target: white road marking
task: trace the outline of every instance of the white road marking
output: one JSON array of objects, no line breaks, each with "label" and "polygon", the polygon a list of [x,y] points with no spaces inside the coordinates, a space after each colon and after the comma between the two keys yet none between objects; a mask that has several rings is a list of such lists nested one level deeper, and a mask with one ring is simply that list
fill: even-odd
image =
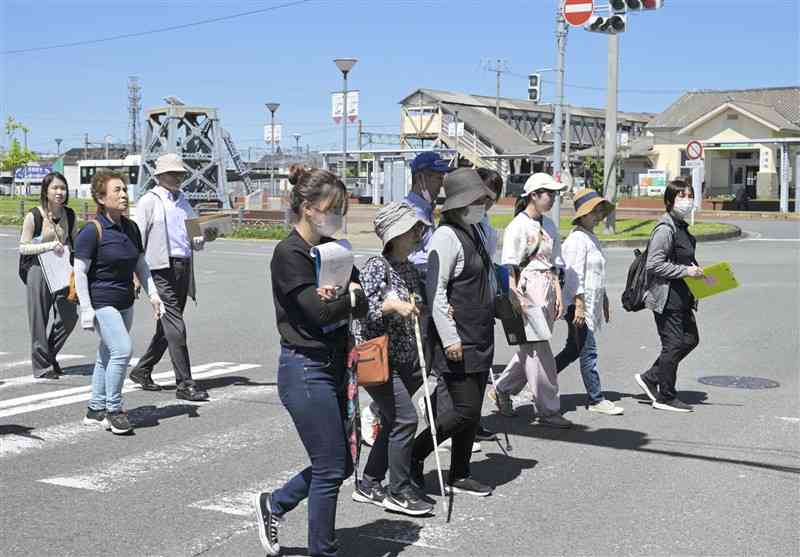
[{"label": "white road marking", "polygon": [[204,510],[218,512],[234,516],[250,516],[254,515],[253,502],[253,494],[272,491],[282,486],[299,472],[305,466],[299,463],[296,467],[274,476],[268,481],[253,483],[244,490],[221,494],[212,498],[189,504],[188,507]]},{"label": "white road marking", "polygon": [[794,423],[800,423],[800,418],[796,417],[788,417],[776,416],[776,418],[787,422]]},{"label": "white road marking", "polygon": [[0,350],[0,356],[4,356],[10,354],[7,352],[1,352]]},{"label": "white road marking", "polygon": [[[0,370],[6,370],[11,368],[29,365],[33,362],[29,359],[10,362],[0,363]],[[56,357],[59,362],[71,360],[82,359],[86,356],[81,355],[67,354],[61,354]],[[1,356],[5,353],[0,353]]]},{"label": "white road marking", "polygon": [[[28,375],[5,378],[0,377],[0,390],[4,388],[30,384],[37,384],[58,385],[51,380],[33,377],[34,376],[28,374]],[[75,377],[85,377],[90,378],[92,374],[67,374],[62,377],[60,381],[68,380]],[[135,367],[139,360],[139,358],[132,358],[129,364],[129,367]],[[93,366],[94,362],[87,364]]]},{"label": "white road marking", "polygon": [[759,237],[757,238],[745,238],[740,241],[746,242],[800,242],[800,238],[767,238]]},{"label": "white road marking", "polygon": [[[83,425],[82,421],[76,421],[47,427],[40,429],[32,429],[27,435],[17,434],[8,434],[0,437],[0,459],[30,452],[38,449],[59,448],[63,445],[72,445],[78,443],[87,436],[107,433],[99,428]],[[210,400],[206,402],[193,402],[177,399],[169,400],[154,408],[145,410],[134,409],[129,412],[129,416],[135,428],[137,423],[141,420],[158,413],[172,406],[182,406],[189,405],[201,408],[218,408],[217,402],[224,401],[262,399],[267,395],[272,394],[276,391],[276,387],[269,385],[260,385],[254,386],[240,385],[236,388],[213,391]]]},{"label": "white road marking", "polygon": [[286,428],[271,427],[262,429],[255,436],[252,427],[240,423],[235,429],[223,433],[215,432],[197,437],[184,444],[177,444],[165,449],[146,451],[137,455],[127,455],[117,460],[102,463],[76,475],[51,477],[38,480],[40,482],[78,489],[107,493],[133,485],[142,478],[152,479],[155,471],[161,474],[171,475],[179,471],[184,472],[190,467],[205,465],[216,458],[229,456],[243,449],[262,446],[273,446],[277,439],[285,434]]},{"label": "white road marking", "polygon": [[[41,399],[47,395],[56,395],[54,396],[46,396],[49,400],[21,405],[15,405],[8,409],[0,411],[0,418],[12,416],[71,404],[91,399],[91,385],[84,387],[80,387],[36,395],[30,395]],[[260,367],[255,364],[240,364],[199,373],[193,373],[194,379],[201,379],[219,376]],[[141,390],[138,385],[126,379],[122,392],[126,393],[135,390]],[[0,405],[9,402],[17,401],[29,397],[21,397],[8,401],[1,401]],[[174,377],[163,385],[175,385]],[[67,391],[79,393],[69,396],[65,396]],[[60,398],[56,398],[60,392]]]},{"label": "white road marking", "polygon": [[[72,395],[78,393],[91,392],[91,385],[82,385],[82,386],[45,392],[0,401],[0,409],[13,407],[40,401]],[[233,365],[231,362],[214,362],[216,363],[205,364],[201,366],[196,366],[192,368],[193,375],[196,372],[205,371],[214,367]],[[151,376],[155,379],[174,377],[174,372],[172,371],[158,373]],[[126,380],[125,386],[135,385],[132,381]]]}]

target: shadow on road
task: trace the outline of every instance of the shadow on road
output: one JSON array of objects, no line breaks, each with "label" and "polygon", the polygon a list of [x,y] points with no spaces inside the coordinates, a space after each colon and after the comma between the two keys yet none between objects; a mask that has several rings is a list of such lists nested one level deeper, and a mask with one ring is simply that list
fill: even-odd
[{"label": "shadow on road", "polygon": [[[339,554],[351,557],[397,557],[403,552],[405,548],[419,541],[423,525],[407,520],[379,519],[357,527],[345,528],[337,528],[336,534],[340,547]],[[281,556],[309,556],[308,548],[303,547],[282,547]]]},{"label": "shadow on road", "polygon": [[41,438],[31,433],[36,428],[14,424],[7,424],[5,425],[0,425],[0,436],[10,435],[14,435],[38,440],[42,440]]}]

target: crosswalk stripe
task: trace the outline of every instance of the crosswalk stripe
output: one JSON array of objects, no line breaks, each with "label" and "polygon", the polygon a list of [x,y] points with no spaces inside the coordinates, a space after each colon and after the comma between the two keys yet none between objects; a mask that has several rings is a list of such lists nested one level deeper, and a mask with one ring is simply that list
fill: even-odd
[{"label": "crosswalk stripe", "polygon": [[[36,384],[41,384],[54,385],[53,380],[34,377],[27,373],[26,375],[6,378],[0,377],[0,390],[11,387],[16,387],[21,385]],[[69,380],[75,377],[91,377],[91,373],[87,374],[73,374],[67,373],[59,380]],[[139,360],[139,358],[132,358],[129,364],[129,367],[135,367]],[[90,364],[93,368],[94,363]]]},{"label": "crosswalk stripe", "polygon": [[[42,402],[34,403],[21,406],[14,406],[6,410],[0,411],[0,418],[12,416],[85,401],[91,399],[91,386],[78,388],[84,392],[70,396],[63,396]],[[201,379],[214,377],[251,369],[256,368],[261,366],[254,364],[241,364],[230,367],[225,367],[199,373],[193,374],[193,379]],[[126,379],[122,392],[125,393],[141,389],[138,385]],[[166,385],[175,385],[174,377],[173,379],[161,384]],[[62,391],[73,391],[73,389],[65,389]]]},{"label": "crosswalk stripe", "polygon": [[272,477],[270,481],[263,481],[252,484],[243,490],[224,494],[189,504],[187,507],[227,514],[234,516],[253,516],[253,494],[272,491],[282,486],[302,469],[302,465],[298,463],[297,467]]},{"label": "crosswalk stripe", "polygon": [[[33,430],[24,434],[8,434],[0,437],[0,459],[24,454],[39,449],[59,449],[66,445],[72,445],[91,435],[108,435],[101,428],[85,426],[80,420]],[[136,408],[129,411],[129,417],[135,429],[139,422],[172,406],[192,406],[215,409],[220,407],[219,402],[236,400],[241,401],[246,401],[263,398],[268,395],[276,392],[276,387],[269,385],[258,385],[254,386],[238,385],[236,389],[225,389],[212,391],[212,397],[206,402],[194,402],[178,399],[174,399],[161,403],[155,408],[150,407],[146,409]]]},{"label": "crosswalk stripe", "polygon": [[[29,359],[24,360],[20,360],[11,362],[0,363],[0,370],[5,370],[10,369],[15,367],[19,367],[31,364],[33,362]],[[59,362],[71,360],[82,359],[85,357],[83,355],[65,354],[61,354],[56,357]],[[8,354],[6,353],[0,353],[0,356]]]},{"label": "crosswalk stripe", "polygon": [[[82,386],[63,389],[19,397],[0,401],[0,409],[12,407],[39,401],[62,397],[78,393],[91,392],[91,384]],[[216,362],[199,366],[192,367],[192,372],[209,370],[214,367],[233,365],[231,362]],[[174,372],[172,371],[163,372],[151,375],[155,379],[174,377]],[[135,385],[131,381],[126,380],[125,385]]]},{"label": "crosswalk stripe", "polygon": [[151,450],[135,455],[127,455],[117,460],[105,462],[82,473],[68,476],[56,476],[37,480],[43,483],[98,492],[107,493],[135,484],[140,478],[152,478],[156,472],[167,473],[177,470],[184,470],[195,465],[206,465],[215,458],[226,457],[246,448],[271,446],[286,433],[287,428],[279,427],[267,427],[259,430],[257,435],[253,434],[253,429],[241,424],[234,429],[223,433],[215,432],[197,437],[186,443],[174,445],[164,449]]}]

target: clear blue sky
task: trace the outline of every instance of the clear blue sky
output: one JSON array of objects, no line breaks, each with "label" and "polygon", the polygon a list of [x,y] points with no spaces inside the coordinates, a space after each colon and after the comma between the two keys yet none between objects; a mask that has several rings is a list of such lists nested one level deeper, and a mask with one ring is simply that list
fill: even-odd
[{"label": "clear blue sky", "polygon": [[[54,137],[63,137],[67,147],[80,145],[85,131],[97,142],[107,134],[124,143],[127,136],[127,76],[140,76],[145,108],[160,105],[163,95],[175,94],[190,104],[218,107],[240,150],[264,148],[262,127],[267,120],[264,101],[281,102],[276,121],[284,125],[284,138],[297,131],[312,148],[339,148],[341,133],[330,119],[330,93],[340,87],[341,77],[331,59],[350,56],[360,58],[350,77],[351,87],[361,90],[361,114],[366,131],[398,132],[399,100],[417,88],[425,87],[494,95],[495,77],[481,68],[482,58],[507,59],[514,74],[503,76],[502,95],[523,98],[527,95],[525,73],[555,64],[554,15],[558,0],[311,0],[303,4],[184,29],[79,46],[13,54],[7,51],[111,37],[267,8],[291,0],[0,0],[0,118],[11,114],[31,128],[29,143],[34,149],[55,151]],[[792,85],[800,83],[798,61],[799,0],[667,0],[665,9],[629,17],[629,30],[621,39],[620,110],[660,112],[679,96],[676,90],[741,88]],[[568,40],[566,83],[602,89],[566,88],[568,103],[580,106],[605,106],[606,36],[572,28]],[[554,85],[544,83],[545,101],[553,99]],[[290,136],[283,147],[294,146]]]}]

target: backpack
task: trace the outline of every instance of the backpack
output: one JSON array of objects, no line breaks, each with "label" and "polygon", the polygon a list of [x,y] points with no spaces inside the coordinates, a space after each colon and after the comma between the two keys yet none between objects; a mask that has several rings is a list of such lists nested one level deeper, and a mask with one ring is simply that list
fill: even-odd
[{"label": "backpack", "polygon": [[645,308],[644,300],[647,289],[647,275],[646,264],[649,250],[649,246],[656,229],[664,223],[659,223],[654,229],[648,241],[648,244],[644,251],[637,249],[634,250],[634,259],[629,268],[626,283],[621,298],[622,305],[625,310],[631,312],[638,312]]},{"label": "backpack", "polygon": [[[20,254],[18,272],[20,278],[24,284],[27,284],[27,277],[29,269],[36,263],[38,255],[24,255]],[[34,227],[33,238],[37,237],[41,234],[43,226],[43,216],[38,207],[34,207],[30,211],[34,219]],[[69,246],[72,247],[73,242],[72,233],[76,217],[74,211],[68,207],[64,207],[67,215],[68,237]]]}]

